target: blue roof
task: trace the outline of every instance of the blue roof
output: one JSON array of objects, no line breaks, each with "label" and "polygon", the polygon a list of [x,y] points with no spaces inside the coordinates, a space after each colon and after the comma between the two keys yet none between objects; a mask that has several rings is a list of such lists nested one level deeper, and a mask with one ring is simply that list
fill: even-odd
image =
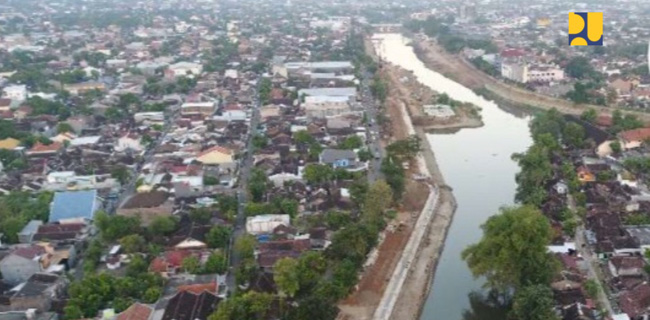
[{"label": "blue roof", "polygon": [[56,222],[67,219],[84,218],[92,221],[95,211],[99,208],[97,198],[97,190],[87,190],[85,191],[79,191],[57,192],[55,194],[51,206],[49,222]]}]

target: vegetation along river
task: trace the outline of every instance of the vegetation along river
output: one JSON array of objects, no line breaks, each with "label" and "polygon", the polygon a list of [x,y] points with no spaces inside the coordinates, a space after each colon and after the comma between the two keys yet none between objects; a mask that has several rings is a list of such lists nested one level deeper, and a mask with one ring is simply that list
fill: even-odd
[{"label": "vegetation along river", "polygon": [[502,109],[494,103],[486,100],[465,87],[428,68],[416,56],[409,44],[410,40],[399,34],[383,34],[375,36],[381,38],[379,53],[382,59],[412,72],[424,84],[441,93],[445,93],[455,100],[472,103],[482,108],[484,127],[473,129],[464,129],[452,134],[429,134],[428,138],[441,171],[448,185],[452,187],[458,206],[446,239],[444,249],[437,267],[430,292],[423,309],[421,320],[502,320],[506,317],[504,308],[499,306],[497,298],[482,290],[483,279],[474,279],[461,256],[461,251],[467,246],[478,241],[482,234],[479,226],[502,206],[513,204],[516,186],[515,176],[519,169],[511,157],[512,153],[523,152],[532,144],[528,126],[529,117],[521,115],[516,116]]}]

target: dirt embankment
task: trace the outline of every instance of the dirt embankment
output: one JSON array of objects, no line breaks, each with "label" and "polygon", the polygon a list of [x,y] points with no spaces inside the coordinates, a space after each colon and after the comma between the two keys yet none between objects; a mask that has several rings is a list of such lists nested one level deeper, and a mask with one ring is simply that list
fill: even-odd
[{"label": "dirt embankment", "polygon": [[[542,109],[550,109],[555,108],[565,114],[579,114],[587,109],[592,108],[602,113],[611,113],[614,108],[593,105],[577,104],[567,100],[547,96],[507,84],[479,70],[469,62],[459,56],[448,53],[434,41],[424,36],[418,35],[413,42],[414,51],[417,55],[427,66],[468,87],[474,89],[484,88],[501,99],[514,105],[527,106]],[[626,113],[634,114],[646,122],[650,124],[650,114],[642,112],[626,110],[620,110]]]},{"label": "dirt embankment", "polygon": [[[430,284],[455,208],[455,200],[451,191],[445,184],[442,174],[438,168],[435,157],[426,137],[425,128],[453,128],[482,126],[480,118],[467,114],[447,123],[429,122],[417,124],[416,118],[422,113],[421,100],[432,98],[436,94],[424,86],[418,87],[417,82],[406,85],[398,80],[406,71],[393,67],[384,67],[381,74],[384,80],[390,82],[388,97],[384,107],[384,113],[388,119],[382,131],[384,143],[408,137],[412,133],[411,124],[415,127],[415,132],[422,138],[424,162],[430,178],[428,182],[421,182],[409,178],[418,173],[418,165],[412,163],[408,170],[405,196],[397,217],[384,234],[384,238],[377,251],[377,258],[374,264],[364,270],[356,290],[345,300],[338,304],[341,310],[338,319],[371,319],[381,299],[414,228],[416,222],[429,194],[429,189],[425,183],[434,183],[441,192],[435,214],[429,223],[424,237],[410,266],[406,280],[399,294],[397,302],[392,312],[391,319],[417,319],[428,293]],[[375,58],[373,45],[369,41],[366,45],[369,54]]]},{"label": "dirt embankment", "polygon": [[480,114],[480,108],[471,104],[467,103],[454,102],[453,110],[455,114],[453,117],[445,118],[441,118],[427,115],[424,110],[424,105],[431,105],[435,104],[439,95],[430,88],[419,82],[413,73],[394,65],[384,64],[382,68],[382,73],[383,77],[388,83],[389,93],[389,97],[399,100],[406,106],[414,126],[422,127],[426,130],[455,129],[479,127],[483,125]]}]

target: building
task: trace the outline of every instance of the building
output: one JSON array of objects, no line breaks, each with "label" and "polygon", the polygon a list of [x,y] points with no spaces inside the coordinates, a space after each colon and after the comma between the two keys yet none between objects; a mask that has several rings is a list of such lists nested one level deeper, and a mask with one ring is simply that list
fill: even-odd
[{"label": "building", "polygon": [[43,262],[42,262],[47,254],[45,248],[34,245],[29,247],[22,247],[15,250],[0,260],[0,271],[2,274],[4,282],[5,282],[11,285],[17,285],[26,281],[34,274],[46,271]]},{"label": "building", "polygon": [[173,64],[168,66],[168,67],[165,71],[165,78],[170,79],[174,79],[183,76],[189,77],[196,76],[200,75],[202,73],[203,69],[202,65],[197,63],[185,62],[180,62]]},{"label": "building", "polygon": [[[67,284],[65,277],[53,274],[45,273],[33,273],[26,282],[8,292],[4,297],[9,299],[8,304],[0,304],[0,311],[10,311],[27,310],[31,309],[40,312],[45,312],[51,309],[53,301],[62,299],[65,295]],[[0,319],[3,319],[0,314]]]},{"label": "building", "polygon": [[628,149],[632,149],[640,147],[644,141],[650,139],[650,128],[641,128],[620,132],[618,136],[619,136],[622,147],[626,150]]},{"label": "building", "polygon": [[536,82],[540,82],[544,83],[560,81],[564,79],[564,71],[558,67],[551,65],[531,65],[525,62],[514,59],[507,59],[501,63],[501,74],[504,78],[521,83]]},{"label": "building", "polygon": [[332,149],[324,149],[319,156],[319,162],[322,164],[326,164],[330,165],[335,168],[349,168],[354,167],[357,163],[357,155],[354,151],[350,150]]},{"label": "building", "polygon": [[286,214],[281,214],[277,215],[273,214],[267,214],[265,215],[260,215],[251,217],[247,217],[246,224],[246,231],[251,234],[256,235],[270,234],[277,227],[281,225],[290,226],[290,216]]},{"label": "building", "polygon": [[341,88],[317,88],[301,89],[297,92],[299,97],[306,96],[313,96],[346,97],[350,101],[356,101],[357,93],[357,89],[354,87],[343,87]]},{"label": "building", "polygon": [[137,193],[130,198],[117,210],[117,214],[130,217],[137,217],[140,219],[143,226],[148,226],[155,218],[163,216],[171,216],[174,208],[173,201],[169,201],[169,193],[162,191],[153,191],[151,192],[147,192]]},{"label": "building", "polygon": [[336,116],[349,113],[352,111],[347,97],[339,97],[342,99],[324,99],[319,101],[315,99],[310,100],[310,102],[306,102],[302,104],[302,108],[304,109],[307,116],[313,118],[323,118],[327,117]]},{"label": "building", "polygon": [[83,191],[72,191],[56,192],[52,201],[49,218],[49,222],[70,223],[83,223],[93,220],[95,212],[100,208],[101,203],[97,195],[97,190],[85,190]]},{"label": "building", "polygon": [[158,123],[160,124],[164,123],[165,119],[164,114],[163,112],[140,112],[134,114],[134,121],[137,123],[147,122],[150,123]]},{"label": "building", "polygon": [[83,93],[86,92],[94,90],[105,91],[106,87],[104,83],[100,82],[82,82],[84,83],[68,84],[64,85],[64,90],[68,91],[69,92],[73,95],[78,95]]},{"label": "building", "polygon": [[425,113],[429,116],[436,117],[436,118],[447,119],[452,117],[456,115],[453,109],[448,105],[437,104],[435,105],[424,105],[423,108]]},{"label": "building", "polygon": [[126,152],[128,151],[138,153],[144,151],[145,147],[141,142],[140,136],[136,134],[128,133],[127,134],[119,138],[115,147],[115,150],[119,152]]},{"label": "building", "polygon": [[211,116],[215,113],[216,109],[216,104],[213,102],[190,102],[181,104],[181,116],[193,116],[198,115],[206,117]]},{"label": "building", "polygon": [[232,167],[234,163],[234,153],[232,150],[219,146],[215,146],[200,153],[197,157],[197,161],[198,161],[206,165],[219,165],[228,167]]},{"label": "building", "polygon": [[3,95],[7,98],[13,100],[23,101],[27,99],[27,89],[26,85],[10,85],[12,86],[8,86],[3,89]]}]

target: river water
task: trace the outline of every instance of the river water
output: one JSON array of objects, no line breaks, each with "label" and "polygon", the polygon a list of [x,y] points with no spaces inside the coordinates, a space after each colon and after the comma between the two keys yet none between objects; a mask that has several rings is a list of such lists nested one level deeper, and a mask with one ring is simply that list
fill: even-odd
[{"label": "river water", "polygon": [[434,151],[438,164],[447,184],[452,187],[458,206],[446,239],[445,246],[434,277],[430,294],[423,309],[421,320],[504,320],[505,311],[493,297],[482,290],[483,280],[473,278],[465,263],[460,256],[462,250],[467,246],[478,241],[481,236],[480,226],[487,218],[496,213],[501,206],[513,204],[516,185],[515,176],[519,168],[510,158],[513,153],[525,151],[532,143],[528,126],[529,118],[508,113],[492,102],[486,100],[467,88],[426,67],[417,57],[408,43],[408,39],[398,34],[375,35],[375,46],[382,59],[413,72],[419,81],[438,92],[448,94],[452,99],[472,103],[482,108],[484,127],[472,129],[464,129],[452,134],[428,134],[428,140]]}]

